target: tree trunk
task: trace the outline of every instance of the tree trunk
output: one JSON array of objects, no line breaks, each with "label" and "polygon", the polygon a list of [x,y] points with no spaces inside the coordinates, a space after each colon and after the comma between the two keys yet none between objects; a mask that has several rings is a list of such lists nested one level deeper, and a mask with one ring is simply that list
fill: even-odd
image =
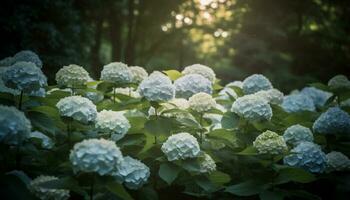
[{"label": "tree trunk", "polygon": [[110,10],[108,20],[109,18],[110,37],[112,50],[111,51],[111,57],[112,61],[123,61],[121,60],[122,56],[122,17],[120,11],[119,11],[112,8]]},{"label": "tree trunk", "polygon": [[94,44],[91,49],[91,66],[93,70],[94,76],[94,78],[98,78],[102,67],[101,61],[99,55],[100,48],[101,46],[102,28],[103,21],[103,17],[97,17],[95,25]]},{"label": "tree trunk", "polygon": [[134,52],[135,44],[134,29],[135,15],[134,17],[135,4],[134,0],[129,0],[128,3],[128,25],[127,42],[125,52],[125,59],[127,64],[129,65],[133,65],[134,63]]}]

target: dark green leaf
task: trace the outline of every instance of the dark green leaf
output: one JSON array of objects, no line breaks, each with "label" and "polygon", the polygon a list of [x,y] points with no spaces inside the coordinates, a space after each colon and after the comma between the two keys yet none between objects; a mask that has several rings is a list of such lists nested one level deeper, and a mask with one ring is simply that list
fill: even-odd
[{"label": "dark green leaf", "polygon": [[164,163],[160,165],[159,171],[158,175],[159,173],[160,178],[170,185],[176,179],[179,174],[181,170],[181,168],[180,168],[175,165],[171,163]]}]

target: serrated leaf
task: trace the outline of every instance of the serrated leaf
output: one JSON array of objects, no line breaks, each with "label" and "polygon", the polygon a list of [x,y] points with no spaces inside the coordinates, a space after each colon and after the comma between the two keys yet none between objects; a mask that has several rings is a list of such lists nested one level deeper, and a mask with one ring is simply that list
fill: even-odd
[{"label": "serrated leaf", "polygon": [[158,173],[161,179],[165,181],[168,185],[172,185],[170,184],[176,179],[179,174],[181,170],[179,167],[171,163],[164,163],[160,165],[159,171]]},{"label": "serrated leaf", "polygon": [[173,81],[181,77],[182,75],[182,73],[176,70],[164,70],[166,71],[162,71]]},{"label": "serrated leaf", "polygon": [[226,112],[223,116],[221,120],[222,127],[226,129],[232,129],[237,127],[239,123],[240,119],[240,117],[236,114],[232,112]]},{"label": "serrated leaf", "polygon": [[231,181],[231,179],[230,175],[226,174],[226,173],[219,171],[215,171],[211,173],[210,173],[208,177],[211,182],[216,185],[221,186]]}]

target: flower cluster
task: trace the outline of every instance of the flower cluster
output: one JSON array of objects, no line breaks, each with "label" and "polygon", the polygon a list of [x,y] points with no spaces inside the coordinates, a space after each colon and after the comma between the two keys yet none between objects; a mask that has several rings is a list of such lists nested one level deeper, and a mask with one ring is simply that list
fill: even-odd
[{"label": "flower cluster", "polygon": [[231,82],[225,85],[225,87],[234,87],[243,88],[243,82],[241,81],[235,81]]},{"label": "flower cluster", "polygon": [[232,105],[231,111],[235,113],[247,120],[254,122],[259,121],[263,121],[270,120],[272,117],[272,111],[271,107],[266,100],[258,96],[254,95],[246,95],[238,98]]},{"label": "flower cluster", "polygon": [[297,146],[299,143],[304,141],[313,142],[313,135],[310,129],[306,127],[305,127],[298,124],[291,126],[286,129],[283,135],[285,141],[289,144],[293,146]]},{"label": "flower cluster", "polygon": [[19,95],[20,93],[20,91],[15,89],[10,88],[6,86],[1,77],[2,77],[3,72],[8,68],[6,67],[0,67],[0,92],[9,93],[15,95]]},{"label": "flower cluster", "polygon": [[268,90],[273,88],[271,83],[268,78],[260,74],[254,74],[244,79],[242,87],[244,93],[247,94],[252,94],[262,90]]},{"label": "flower cluster", "polygon": [[168,161],[181,160],[188,158],[193,158],[198,156],[200,152],[200,148],[197,139],[193,136],[188,133],[182,132],[184,133],[179,133],[171,136],[164,142],[161,148],[162,152],[167,156]]},{"label": "flower cluster", "polygon": [[205,153],[203,157],[203,159],[202,157],[199,165],[200,169],[199,168],[200,173],[210,173],[216,170],[216,164],[214,160],[213,160],[211,156]]},{"label": "flower cluster", "polygon": [[55,78],[57,83],[60,87],[64,87],[75,88],[83,86],[90,80],[90,77],[87,71],[82,67],[74,64],[71,64],[67,66],[63,66],[56,74],[56,78]]},{"label": "flower cluster", "polygon": [[176,97],[181,98],[185,98],[187,99],[193,95],[197,93],[202,92],[209,94],[212,94],[212,83],[206,78],[201,75],[197,74],[191,74],[180,77],[176,80],[175,80],[174,84],[176,91]]},{"label": "flower cluster", "polygon": [[22,62],[20,61],[26,62],[30,62],[35,64],[38,68],[42,68],[43,63],[42,62],[38,55],[33,52],[29,50],[24,50],[17,53],[13,56],[13,64],[17,62]]},{"label": "flower cluster", "polygon": [[30,182],[28,187],[31,192],[38,198],[42,200],[65,200],[69,198],[70,197],[69,192],[69,190],[61,189],[51,189],[41,186],[47,182],[58,180],[58,178],[53,176],[47,176],[41,175],[37,177]]},{"label": "flower cluster", "polygon": [[283,138],[283,137],[278,135],[277,133],[267,130],[258,136],[253,143],[254,148],[256,148],[260,155],[261,154],[274,155],[278,155],[286,153],[288,149],[286,143]]},{"label": "flower cluster", "polygon": [[124,183],[129,189],[131,189],[135,190],[140,188],[146,183],[147,183],[148,179],[150,176],[150,169],[145,164],[138,160],[130,157],[126,156],[121,163],[121,164],[117,165],[116,170],[116,172],[112,175],[117,177],[117,179]]},{"label": "flower cluster", "polygon": [[87,123],[95,121],[97,114],[96,106],[88,99],[80,96],[70,96],[60,99],[60,101],[55,105],[58,109],[61,116],[65,117],[69,117],[82,123],[88,124]]},{"label": "flower cluster", "polygon": [[14,107],[11,107],[0,105],[0,142],[3,143],[13,145],[17,145],[21,144],[24,140],[28,138],[31,131],[31,124],[24,114],[24,113],[18,110]]},{"label": "flower cluster", "polygon": [[331,172],[332,171],[339,171],[350,170],[350,160],[347,156],[340,152],[332,151],[326,155],[327,161],[327,171]]},{"label": "flower cluster", "polygon": [[174,97],[175,93],[175,89],[169,77],[160,72],[156,71],[155,71],[147,78],[143,80],[140,84],[138,88],[138,90],[141,96],[145,97],[147,100],[152,101],[166,101],[170,100]]},{"label": "flower cluster", "polygon": [[291,154],[285,157],[284,158],[284,164],[294,167],[297,167],[302,168],[310,172],[315,173],[321,173],[325,171],[327,164],[327,160],[326,155],[321,149],[318,145],[310,142],[300,142],[296,147],[291,150]]},{"label": "flower cluster", "polygon": [[38,131],[34,131],[29,134],[29,138],[35,138],[41,140],[41,147],[45,149],[52,149],[54,145],[54,143],[51,138],[42,133]]},{"label": "flower cluster", "polygon": [[122,154],[120,150],[113,141],[109,141],[104,139],[87,139],[75,144],[72,150],[71,150],[69,158],[72,165],[74,171],[77,172],[81,171],[84,172],[94,172],[100,175],[111,175],[115,169],[115,167],[121,164],[123,160]]},{"label": "flower cluster", "polygon": [[301,90],[300,94],[307,96],[311,98],[315,106],[318,108],[322,107],[332,95],[332,93],[323,91],[313,87],[306,87]]},{"label": "flower cluster", "polygon": [[228,87],[224,87],[218,94],[220,95],[217,98],[217,99],[230,100],[232,97],[236,99],[238,98],[238,96],[234,90],[232,88]]},{"label": "flower cluster", "polygon": [[290,94],[292,95],[285,96],[282,104],[282,108],[287,112],[291,113],[305,111],[315,111],[316,108],[315,107],[313,100],[308,96],[301,94]]},{"label": "flower cluster", "polygon": [[198,74],[203,76],[209,80],[213,83],[215,82],[216,78],[215,72],[209,67],[204,65],[198,64],[195,64],[185,67],[183,71],[182,70],[182,74],[186,75],[191,74]]},{"label": "flower cluster", "polygon": [[332,89],[349,89],[350,87],[350,82],[348,78],[346,76],[342,75],[337,75],[335,76],[328,81],[328,86]]},{"label": "flower cluster", "polygon": [[314,122],[313,127],[314,132],[324,134],[349,134],[350,132],[350,115],[338,107],[331,107],[325,112],[320,115],[318,119]]},{"label": "flower cluster", "polygon": [[133,67],[129,67],[129,68],[131,75],[133,84],[134,83],[139,83],[144,80],[144,79],[148,77],[148,73],[147,72],[144,68],[137,66],[131,66]]},{"label": "flower cluster", "polygon": [[28,62],[16,62],[15,64],[11,66],[6,68],[2,75],[2,81],[4,82],[5,86],[14,89],[21,91],[22,91],[27,94],[34,94],[39,91],[39,92],[43,91],[45,86],[47,86],[47,80],[46,76],[42,73],[41,69],[37,67],[34,63]]},{"label": "flower cluster", "polygon": [[283,100],[284,94],[278,90],[273,88],[273,89],[266,90],[262,90],[258,92],[257,91],[254,95],[260,96],[261,97],[271,104],[275,104],[277,105],[282,104]]},{"label": "flower cluster", "polygon": [[119,140],[124,137],[127,132],[130,128],[130,124],[128,120],[123,114],[113,111],[102,110],[102,111],[97,114],[97,116],[95,124],[96,129],[99,131],[111,134],[111,138],[115,141]]},{"label": "flower cluster", "polygon": [[212,96],[206,93],[201,92],[199,93],[198,93],[189,98],[189,104],[191,109],[197,112],[203,112],[208,111],[211,109],[215,108],[216,104],[216,102],[212,97]]},{"label": "flower cluster", "polygon": [[132,75],[127,65],[123,63],[119,62],[113,62],[104,66],[102,71],[101,72],[101,77],[100,79],[104,81],[109,82],[116,84],[123,84],[130,83],[132,80]]}]

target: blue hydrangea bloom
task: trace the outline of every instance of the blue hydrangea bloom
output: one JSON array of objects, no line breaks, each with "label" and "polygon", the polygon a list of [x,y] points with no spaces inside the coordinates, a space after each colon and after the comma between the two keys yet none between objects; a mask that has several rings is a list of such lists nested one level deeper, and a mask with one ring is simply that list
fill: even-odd
[{"label": "blue hydrangea bloom", "polygon": [[313,101],[315,106],[319,108],[323,106],[326,102],[332,95],[332,93],[328,92],[312,87],[306,87],[302,89],[300,93],[306,96],[309,96],[312,100]]},{"label": "blue hydrangea bloom", "polygon": [[13,63],[22,61],[27,62],[31,62],[35,64],[38,68],[42,68],[43,63],[37,54],[29,50],[24,50],[17,53],[13,56]]},{"label": "blue hydrangea bloom", "polygon": [[252,94],[262,90],[268,90],[273,88],[271,82],[264,76],[260,74],[255,74],[248,77],[243,81],[243,84],[242,88],[244,93],[247,94]]},{"label": "blue hydrangea bloom", "polygon": [[198,74],[189,74],[184,76],[183,76],[174,81],[174,85],[176,89],[176,97],[179,98],[185,98],[187,99],[193,95],[197,93],[201,92],[209,94],[212,94],[212,82],[203,76]]},{"label": "blue hydrangea bloom", "polygon": [[306,127],[296,124],[297,125],[293,125],[287,128],[284,133],[283,136],[286,142],[291,145],[294,146],[298,145],[299,143],[304,141],[313,142],[313,135],[310,129]]},{"label": "blue hydrangea bloom", "polygon": [[337,133],[344,134],[349,134],[350,132],[350,115],[338,107],[332,107],[327,110],[327,111],[320,115],[318,119],[314,122],[313,127],[314,132],[324,134],[339,134]]},{"label": "blue hydrangea bloom", "polygon": [[175,88],[171,81],[169,77],[158,71],[155,71],[142,81],[139,86],[138,89],[139,94],[147,99],[147,100],[152,101],[167,101],[173,99],[175,94]]},{"label": "blue hydrangea bloom", "polygon": [[295,112],[308,111],[315,111],[316,108],[315,107],[313,100],[309,97],[305,95],[299,94],[291,94],[293,95],[289,95],[285,96],[282,104],[282,108],[287,112],[291,113]]},{"label": "blue hydrangea bloom", "polygon": [[298,167],[313,173],[320,173],[324,172],[327,166],[327,160],[326,155],[321,149],[318,145],[311,142],[300,142],[296,147],[292,149],[289,155],[284,157],[284,164],[294,167]]}]

